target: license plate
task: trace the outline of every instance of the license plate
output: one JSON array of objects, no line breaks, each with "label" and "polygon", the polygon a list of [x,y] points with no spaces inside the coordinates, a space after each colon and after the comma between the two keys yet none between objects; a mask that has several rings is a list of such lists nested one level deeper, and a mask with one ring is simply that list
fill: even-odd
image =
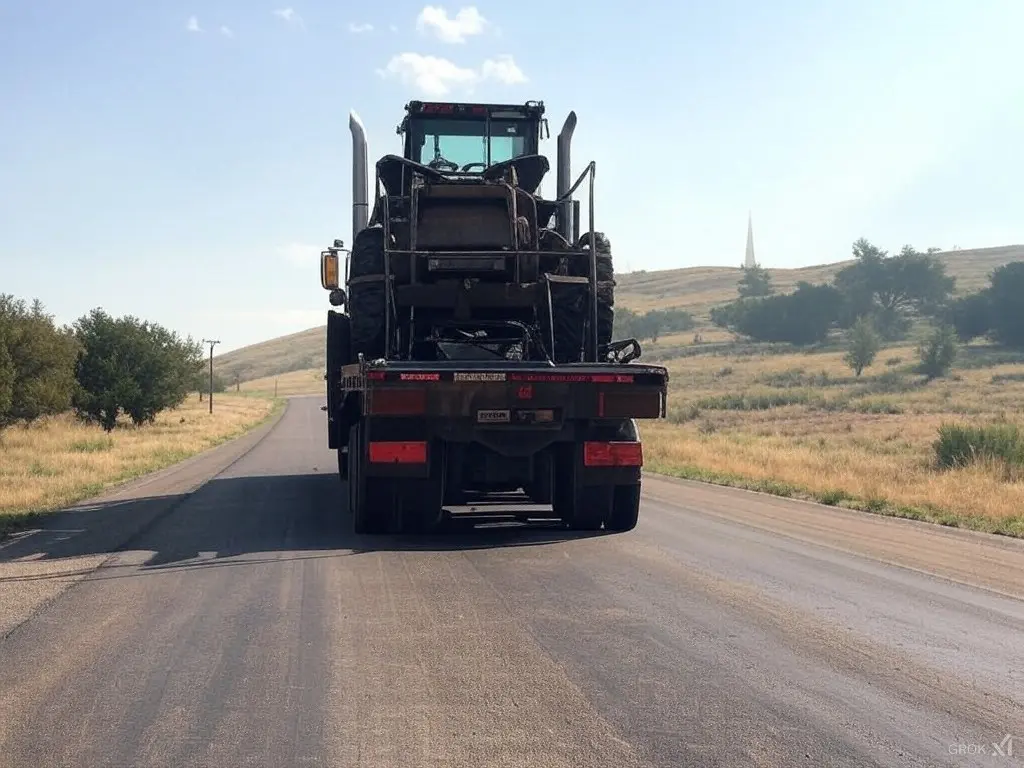
[{"label": "license plate", "polygon": [[480,423],[510,423],[510,410],[505,409],[503,410],[478,410],[477,415],[477,421]]}]

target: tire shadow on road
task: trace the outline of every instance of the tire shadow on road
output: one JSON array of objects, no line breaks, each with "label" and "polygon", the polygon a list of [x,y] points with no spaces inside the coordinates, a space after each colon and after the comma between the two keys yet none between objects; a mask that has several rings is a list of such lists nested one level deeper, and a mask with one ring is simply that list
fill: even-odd
[{"label": "tire shadow on road", "polygon": [[[6,540],[0,548],[0,562],[68,559],[91,555],[110,555],[108,566],[127,564],[115,555],[142,552],[142,560],[130,563],[136,573],[176,567],[206,568],[221,564],[234,566],[302,559],[350,556],[378,552],[472,550],[559,544],[606,534],[573,532],[553,521],[525,525],[494,509],[469,519],[457,516],[431,532],[418,535],[357,535],[352,530],[352,520],[347,510],[345,487],[334,474],[316,472],[305,474],[217,477],[189,494],[144,497],[81,505],[44,518],[42,526]],[[0,570],[0,582],[52,578],[46,574],[5,576]],[[67,578],[69,571],[61,570],[52,577]]]}]

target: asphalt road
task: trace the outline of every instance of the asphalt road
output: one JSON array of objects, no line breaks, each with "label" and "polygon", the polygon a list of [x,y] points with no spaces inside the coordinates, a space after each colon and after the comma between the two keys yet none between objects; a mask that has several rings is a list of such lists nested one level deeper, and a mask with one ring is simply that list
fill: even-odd
[{"label": "asphalt road", "polygon": [[628,534],[579,537],[555,530],[510,528],[456,532],[422,539],[357,537],[349,533],[333,453],[326,449],[320,398],[296,398],[276,426],[54,519],[44,528],[0,547],[0,766],[618,766],[1008,766],[1024,764],[1024,554],[1020,543],[649,476],[638,529]]}]

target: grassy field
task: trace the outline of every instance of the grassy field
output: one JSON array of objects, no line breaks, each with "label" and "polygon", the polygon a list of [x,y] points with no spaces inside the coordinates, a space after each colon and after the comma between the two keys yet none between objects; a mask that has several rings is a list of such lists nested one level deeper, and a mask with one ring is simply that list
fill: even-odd
[{"label": "grassy field", "polygon": [[270,376],[241,383],[241,391],[248,394],[265,395],[284,397],[291,395],[316,394],[326,394],[326,384],[324,378],[324,368],[309,368]]},{"label": "grassy field", "polygon": [[102,492],[106,487],[165,467],[242,434],[270,417],[281,404],[270,399],[233,395],[216,395],[213,415],[207,413],[208,404],[193,396],[179,408],[159,415],[155,424],[139,428],[121,424],[109,436],[98,427],[84,425],[67,415],[47,419],[28,427],[13,427],[0,434],[0,533],[37,513],[58,509]]},{"label": "grassy field", "polygon": [[701,355],[667,363],[671,376],[668,420],[642,424],[647,467],[652,471],[974,529],[1024,536],[1024,478],[1016,468],[994,463],[953,470],[938,470],[932,446],[943,423],[976,424],[1007,422],[1024,426],[1024,358],[979,345],[963,349],[951,377],[927,383],[912,371],[915,355],[912,347],[886,349],[858,381],[843,363],[841,352],[814,354],[741,354]]}]

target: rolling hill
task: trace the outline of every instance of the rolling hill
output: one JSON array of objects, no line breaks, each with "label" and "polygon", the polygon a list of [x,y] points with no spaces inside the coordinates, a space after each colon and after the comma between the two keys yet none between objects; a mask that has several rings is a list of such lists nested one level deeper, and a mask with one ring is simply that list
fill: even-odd
[{"label": "rolling hill", "polygon": [[[713,306],[730,301],[736,296],[736,287],[742,273],[741,269],[725,267],[688,267],[673,270],[641,271],[617,275],[616,305],[641,312],[657,308],[679,307],[704,318]],[[322,370],[325,364],[325,327],[318,327],[252,345],[214,357],[215,370],[229,382],[262,380],[258,389],[273,388],[273,377],[292,372]],[[935,255],[946,264],[947,273],[957,279],[957,293],[968,293],[984,287],[992,270],[1006,263],[1024,260],[1024,244],[989,248],[943,252]],[[825,283],[851,261],[794,269],[768,269],[779,292],[791,291],[798,282]]]}]

